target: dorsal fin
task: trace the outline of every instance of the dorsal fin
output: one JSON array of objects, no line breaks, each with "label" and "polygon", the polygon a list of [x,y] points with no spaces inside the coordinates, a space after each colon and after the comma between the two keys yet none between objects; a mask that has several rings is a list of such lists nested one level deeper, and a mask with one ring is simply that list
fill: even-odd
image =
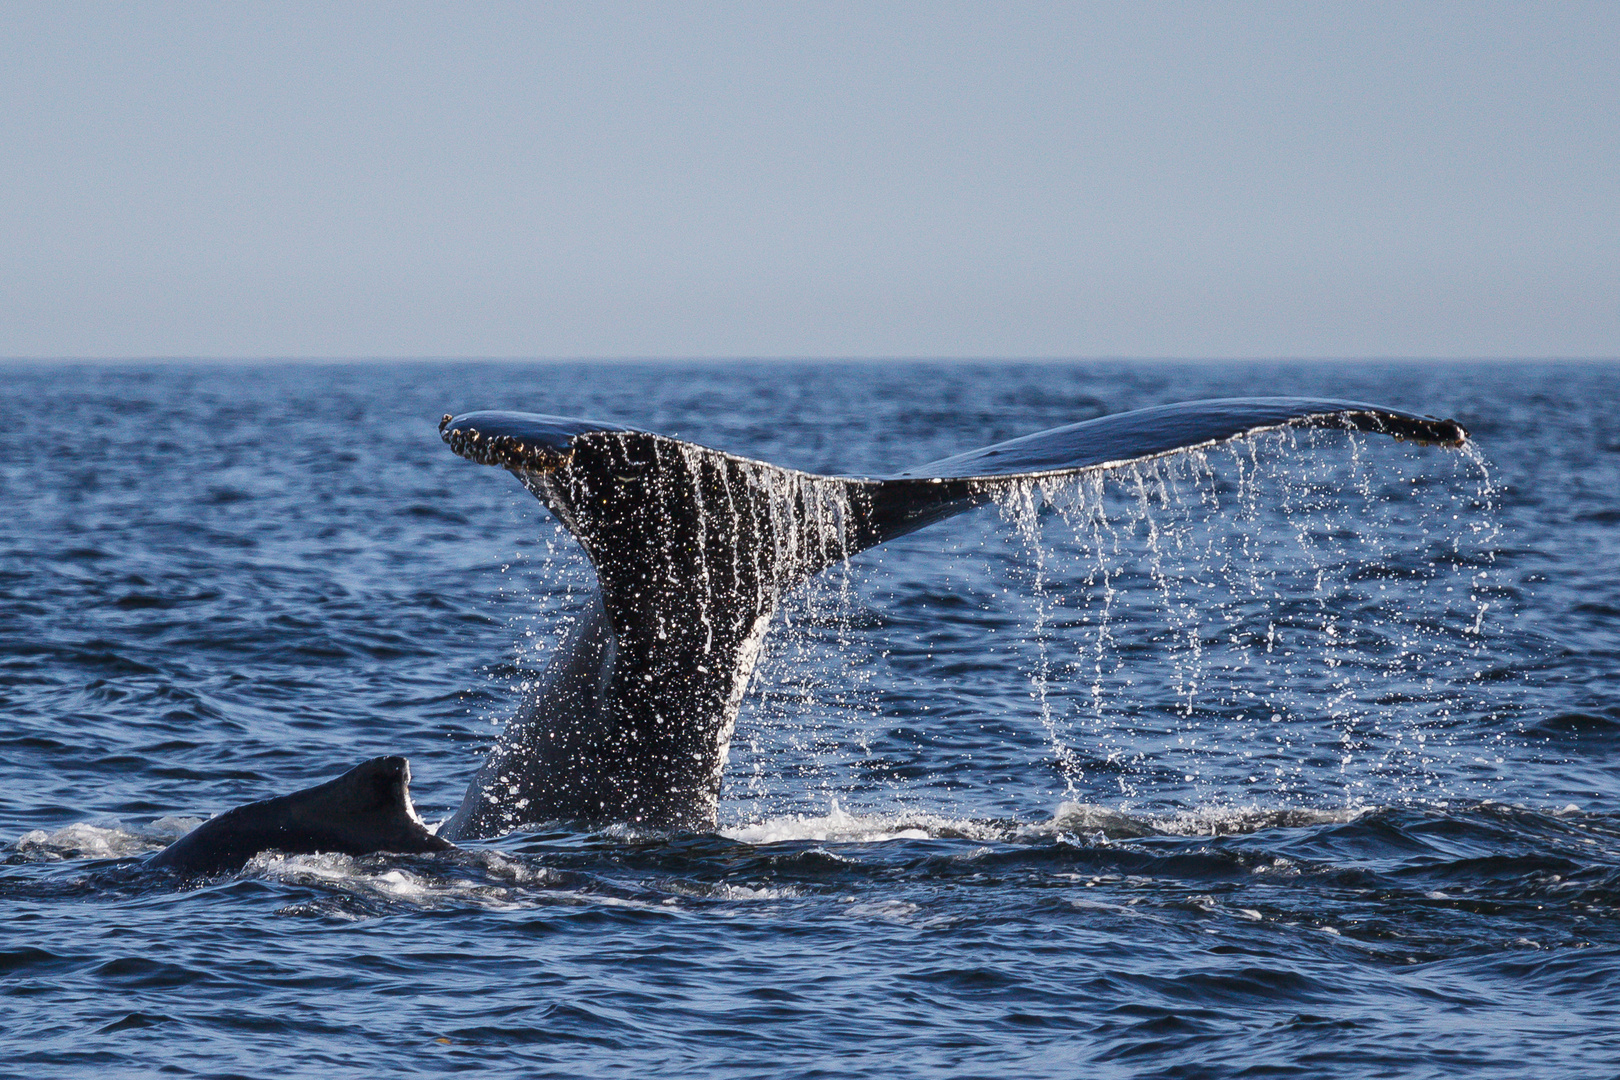
[{"label": "dorsal fin", "polygon": [[418,853],[448,849],[454,845],[430,833],[415,812],[409,797],[409,764],[402,756],[373,757],[326,783],[288,795],[239,806],[204,823],[150,858],[147,864],[187,875],[215,874],[237,869],[261,851],[274,850],[290,854],[334,853],[360,855],[379,852]]}]

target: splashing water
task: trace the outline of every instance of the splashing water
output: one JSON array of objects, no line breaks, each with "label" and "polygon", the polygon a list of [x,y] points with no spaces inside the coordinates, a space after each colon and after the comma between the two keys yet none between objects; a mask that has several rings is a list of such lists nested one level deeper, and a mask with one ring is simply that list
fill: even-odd
[{"label": "splashing water", "polygon": [[[1424,453],[1369,454],[1361,438],[1287,430],[1207,450],[1173,455],[1084,483],[1040,491],[1058,526],[1020,523],[1020,534],[1040,547],[1038,593],[1055,614],[1038,622],[1038,651],[1067,657],[1067,670],[1090,669],[1086,691],[1042,689],[1053,739],[1098,747],[1110,762],[1132,765],[1116,774],[1119,793],[1144,798],[1168,767],[1204,791],[1245,786],[1257,797],[1306,794],[1296,780],[1336,756],[1343,800],[1434,794],[1435,764],[1476,748],[1449,733],[1458,698],[1478,675],[1478,644],[1487,607],[1491,487],[1482,462]],[[1071,642],[1069,628],[1095,631]],[[1325,796],[1314,774],[1311,795]]]},{"label": "splashing water", "polygon": [[[1034,751],[1024,769],[1055,768],[1053,801],[1109,800],[1158,812],[1236,803],[1351,806],[1486,795],[1501,776],[1500,731],[1481,735],[1463,721],[1483,709],[1479,685],[1487,669],[1495,490],[1482,457],[1367,441],[1351,433],[1286,430],[1073,479],[1011,482],[967,539],[930,533],[857,560],[856,577],[876,577],[856,589],[849,574],[816,581],[785,604],[741,724],[745,794],[732,789],[732,817],[748,820],[825,804],[828,796],[948,813],[973,812],[986,804],[971,787],[917,774],[907,763],[962,732],[959,724],[934,725],[929,706],[872,691],[873,673],[890,667],[894,631],[912,628],[936,679],[930,697],[958,688],[980,700],[977,728]],[[1016,653],[1028,683],[1022,691],[984,681],[973,650]],[[944,628],[921,610],[929,604],[965,609]]]},{"label": "splashing water", "polygon": [[[1610,364],[743,365],[12,365],[7,387],[26,408],[4,432],[5,744],[6,1059],[17,1074],[265,1073],[287,1059],[341,1077],[490,1068],[545,1075],[662,1071],[718,1076],[1190,1075],[1583,1077],[1616,1055],[1613,988],[1620,976],[1620,815],[1615,815],[1620,534],[1620,367]],[[423,423],[453,400],[630,419],[772,461],[874,472],[1097,413],[1262,391],[1405,402],[1462,419],[1491,455],[1496,482],[1475,456],[1334,435],[1236,444],[1124,474],[1034,493],[1012,520],[988,509],[889,542],[786,599],[738,727],[716,834],[539,830],[431,857],[273,856],[201,888],[144,868],[140,859],[208,814],[310,784],[379,752],[411,756],[415,802],[434,817],[456,805],[487,743],[596,581],[573,540],[506,477],[467,472]],[[790,738],[821,756],[806,770]]]}]

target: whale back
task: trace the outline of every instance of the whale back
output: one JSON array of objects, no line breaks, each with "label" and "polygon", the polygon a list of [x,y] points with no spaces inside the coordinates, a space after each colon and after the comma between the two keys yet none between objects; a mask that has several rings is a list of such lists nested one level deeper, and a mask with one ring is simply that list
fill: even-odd
[{"label": "whale back", "polygon": [[191,877],[235,871],[260,852],[274,850],[289,854],[335,853],[357,855],[379,852],[420,853],[449,849],[454,846],[430,832],[416,814],[409,797],[410,766],[404,757],[390,756],[370,759],[329,782],[291,794],[240,806],[207,821],[150,858],[147,865]]}]

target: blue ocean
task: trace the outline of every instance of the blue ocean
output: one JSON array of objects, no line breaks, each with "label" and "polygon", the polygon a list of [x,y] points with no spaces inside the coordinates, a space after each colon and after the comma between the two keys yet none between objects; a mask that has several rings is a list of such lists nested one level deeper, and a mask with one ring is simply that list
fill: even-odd
[{"label": "blue ocean", "polygon": [[[0,384],[14,408],[0,446],[0,1076],[363,1077],[473,1073],[530,1077],[1620,1077],[1620,363],[425,362],[392,363],[7,363]],[[439,439],[442,414],[504,408],[609,420],[811,472],[876,476],[1064,423],[1168,402],[1255,394],[1345,398],[1458,419],[1473,437],[1459,450],[1342,431],[1280,430],[1067,483],[1030,484],[992,505],[867,551],[786,597],[741,708],[713,833],[535,828],[430,856],[257,855],[241,872],[179,882],[142,860],[215,813],[321,782],[376,754],[408,756],[415,804],[429,823],[445,818],[594,585],[579,547],[509,474],[456,458]]]}]

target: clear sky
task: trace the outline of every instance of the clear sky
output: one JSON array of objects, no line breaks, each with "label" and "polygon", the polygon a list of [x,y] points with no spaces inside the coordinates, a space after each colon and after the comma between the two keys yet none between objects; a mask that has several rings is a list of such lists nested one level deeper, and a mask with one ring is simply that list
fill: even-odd
[{"label": "clear sky", "polygon": [[252,4],[70,3],[0,5],[0,356],[1620,356],[1620,3],[1255,3]]}]

